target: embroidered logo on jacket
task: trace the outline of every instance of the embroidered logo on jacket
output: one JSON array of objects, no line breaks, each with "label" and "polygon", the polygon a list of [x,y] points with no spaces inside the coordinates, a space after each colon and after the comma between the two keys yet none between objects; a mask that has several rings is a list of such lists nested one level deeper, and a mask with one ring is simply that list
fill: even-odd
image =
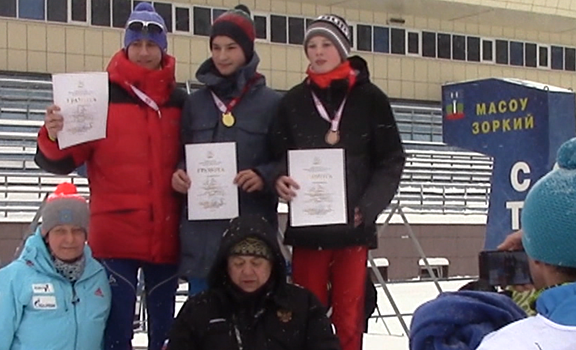
[{"label": "embroidered logo on jacket", "polygon": [[95,291],[94,295],[100,297],[104,297],[103,291],[102,291],[100,287],[97,287],[99,288]]},{"label": "embroidered logo on jacket", "polygon": [[288,323],[292,318],[292,312],[288,310],[282,310],[282,309],[277,311],[277,315],[280,321],[284,323]]},{"label": "embroidered logo on jacket", "polygon": [[52,284],[50,283],[42,283],[40,284],[32,284],[33,293],[36,294],[53,294],[54,292],[54,288]]},{"label": "embroidered logo on jacket", "polygon": [[54,296],[33,296],[32,302],[34,309],[43,310],[52,310],[57,309],[56,297]]}]

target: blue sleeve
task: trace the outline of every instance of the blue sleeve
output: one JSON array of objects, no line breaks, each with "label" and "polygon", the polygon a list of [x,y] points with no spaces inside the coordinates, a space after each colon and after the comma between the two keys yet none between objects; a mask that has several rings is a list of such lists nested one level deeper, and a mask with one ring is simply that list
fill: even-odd
[{"label": "blue sleeve", "polygon": [[0,270],[0,293],[0,350],[9,350],[11,349],[14,336],[21,322],[23,314],[24,306],[20,302],[17,289],[15,284],[16,276],[14,263]]}]

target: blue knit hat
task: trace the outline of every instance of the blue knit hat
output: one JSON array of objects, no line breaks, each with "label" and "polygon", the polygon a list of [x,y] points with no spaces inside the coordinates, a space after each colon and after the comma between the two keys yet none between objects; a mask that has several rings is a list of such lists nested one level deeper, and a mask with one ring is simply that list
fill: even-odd
[{"label": "blue knit hat", "polygon": [[535,260],[555,266],[576,267],[576,137],[562,144],[557,153],[558,169],[552,171],[540,179],[529,192],[525,201],[521,216],[523,235],[522,242],[527,255]]},{"label": "blue knit hat", "polygon": [[[124,41],[124,49],[126,49],[135,41],[144,39],[152,41],[160,47],[164,53],[167,49],[167,44],[166,25],[163,19],[155,10],[152,5],[146,2],[142,2],[137,5],[129,17],[126,26]],[[162,30],[158,32],[159,31],[150,30],[148,26],[151,23],[160,25]],[[131,29],[131,25],[135,22],[138,22],[144,25],[137,29]]]}]

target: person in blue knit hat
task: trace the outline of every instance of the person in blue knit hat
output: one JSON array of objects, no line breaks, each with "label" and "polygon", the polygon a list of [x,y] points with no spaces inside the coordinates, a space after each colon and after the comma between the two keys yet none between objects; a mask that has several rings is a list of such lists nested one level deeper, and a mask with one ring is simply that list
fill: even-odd
[{"label": "person in blue knit hat", "polygon": [[521,216],[522,232],[522,244],[530,260],[530,269],[534,285],[539,291],[533,305],[538,315],[511,324],[486,336],[477,350],[508,349],[561,350],[576,349],[576,137],[562,144],[557,155],[557,168],[539,180],[529,192],[525,201]]},{"label": "person in blue knit hat", "polygon": [[[187,96],[186,91],[177,86],[175,77],[176,59],[167,52],[166,23],[151,4],[142,2],[136,6],[126,22],[123,45],[112,57],[106,69],[109,81],[107,126],[106,138],[62,149],[58,148],[58,136],[64,125],[64,120],[59,107],[53,104],[47,108],[43,127],[39,130],[35,160],[38,166],[46,171],[57,174],[68,174],[85,163],[90,187],[90,234],[88,242],[95,258],[102,264],[108,277],[112,301],[104,337],[104,350],[132,349],[134,330],[134,314],[137,300],[139,271],[142,271],[146,311],[148,318],[148,350],[161,350],[174,318],[176,293],[178,286],[179,239],[178,234],[181,199],[175,196],[170,186],[172,174],[180,159],[180,122],[183,106]],[[84,350],[88,347],[75,347]]]}]

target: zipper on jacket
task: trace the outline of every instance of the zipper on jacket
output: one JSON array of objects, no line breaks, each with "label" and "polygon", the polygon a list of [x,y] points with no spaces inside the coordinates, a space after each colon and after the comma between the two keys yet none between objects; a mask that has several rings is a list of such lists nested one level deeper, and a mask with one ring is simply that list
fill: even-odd
[{"label": "zipper on jacket", "polygon": [[232,321],[234,328],[235,336],[237,341],[238,347],[239,350],[243,350],[243,343],[241,338],[241,334],[237,326],[237,320],[235,316],[232,317]]},{"label": "zipper on jacket", "polygon": [[78,343],[78,326],[77,309],[77,305],[80,301],[76,292],[75,286],[75,282],[73,282],[72,285],[72,301],[74,316],[74,326],[75,324],[74,333],[74,349],[77,349]]}]

